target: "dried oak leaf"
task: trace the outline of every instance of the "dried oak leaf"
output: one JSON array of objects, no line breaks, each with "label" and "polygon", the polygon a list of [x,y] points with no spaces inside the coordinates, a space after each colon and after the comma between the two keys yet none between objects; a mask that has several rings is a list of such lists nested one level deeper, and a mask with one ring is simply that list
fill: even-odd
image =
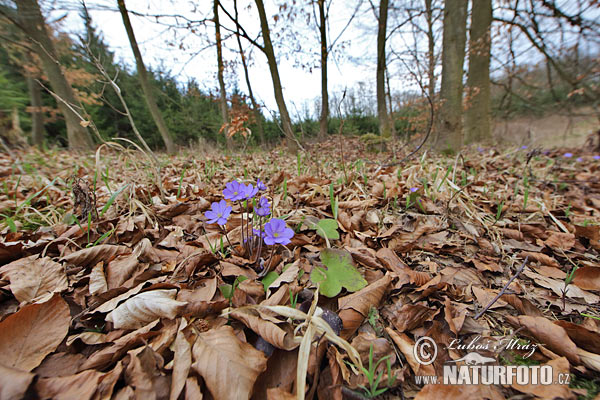
[{"label": "dried oak leaf", "polygon": [[192,351],[195,361],[192,366],[202,377],[215,400],[240,399],[249,399],[256,379],[266,368],[267,360],[263,353],[255,349],[249,344],[240,341],[230,326],[224,326],[217,329],[213,329],[199,335],[193,347]]},{"label": "dried oak leaf", "polygon": [[29,262],[26,267],[11,269],[8,274],[10,281],[10,287],[16,299],[20,302],[35,302],[46,301],[51,297],[53,293],[58,293],[67,289],[68,285],[67,279],[64,267],[60,264],[55,262],[49,257],[40,258],[37,255],[28,257]]},{"label": "dried oak leaf", "polygon": [[95,370],[87,370],[74,375],[62,377],[43,378],[38,380],[35,386],[38,394],[41,398],[50,398],[59,400],[76,399],[86,400],[91,398],[97,390],[98,385],[98,381],[104,374]]},{"label": "dried oak leaf", "polygon": [[115,257],[122,254],[130,253],[131,251],[127,246],[113,245],[105,244],[107,245],[100,245],[76,251],[62,258],[61,260],[73,265],[86,267],[91,265],[95,265],[100,261],[104,261],[106,264]]},{"label": "dried oak leaf", "polygon": [[68,304],[56,293],[48,302],[28,305],[8,317],[0,323],[0,363],[10,368],[14,368],[24,371],[29,371],[38,366],[45,357],[56,349],[67,334],[70,322],[70,314]]},{"label": "dried oak leaf", "polygon": [[161,289],[148,291],[132,297],[120,305],[106,316],[106,321],[112,322],[115,329],[137,329],[158,318],[165,318],[172,319],[177,316],[181,308],[188,304],[185,302],[181,302],[174,299],[177,293],[177,289]]}]

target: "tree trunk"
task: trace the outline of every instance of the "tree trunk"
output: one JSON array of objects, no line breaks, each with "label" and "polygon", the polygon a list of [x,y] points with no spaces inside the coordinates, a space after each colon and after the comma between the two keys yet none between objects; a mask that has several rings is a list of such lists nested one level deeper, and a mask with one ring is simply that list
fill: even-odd
[{"label": "tree trunk", "polygon": [[231,138],[229,135],[229,121],[227,99],[224,77],[224,66],[222,52],[222,43],[220,29],[220,25],[218,9],[219,5],[219,0],[213,0],[213,10],[215,27],[217,55],[218,73],[218,78],[220,93],[220,111],[224,127],[224,133],[226,138],[227,148],[231,148]]},{"label": "tree trunk", "polygon": [[60,99],[57,99],[57,104],[65,119],[69,148],[75,150],[92,149],[93,142],[88,130],[80,124],[80,119],[73,110],[77,109],[79,103],[76,98],[72,87],[65,77],[58,60],[57,54],[51,39],[46,29],[46,25],[38,4],[36,0],[22,0],[16,1],[17,7],[17,18],[21,27],[31,39],[31,46],[41,60],[43,70],[54,92]]},{"label": "tree trunk", "polygon": [[385,137],[390,137],[391,135],[390,123],[387,111],[385,89],[386,54],[385,53],[387,28],[388,4],[388,0],[381,0],[379,7],[378,32],[377,37],[377,59],[376,82],[376,86],[377,108],[379,124],[379,134]]},{"label": "tree trunk", "polygon": [[425,0],[426,13],[427,27],[428,49],[428,94],[431,101],[434,101],[435,93],[436,76],[435,75],[435,42],[433,26],[433,17],[432,0]]},{"label": "tree trunk", "polygon": [[[249,74],[245,54],[242,45],[240,37],[240,29],[238,24],[236,24],[236,37],[239,50],[244,73],[245,80],[247,85],[248,89],[249,96],[253,107],[253,110],[258,130],[259,140],[260,144],[265,144],[265,137],[264,130],[262,122],[262,116],[258,104],[255,99],[249,77]],[[235,17],[237,22],[239,16],[237,6],[237,0],[234,0]]]},{"label": "tree trunk", "polygon": [[320,24],[319,24],[321,51],[321,82],[322,92],[321,113],[319,122],[320,124],[319,136],[322,140],[327,137],[328,131],[329,102],[328,98],[327,69],[328,49],[326,29],[325,0],[317,0],[319,11],[319,18]]},{"label": "tree trunk", "polygon": [[136,62],[137,71],[144,96],[150,112],[163,140],[168,153],[175,153],[175,146],[161,113],[157,105],[155,97],[153,93],[151,85],[148,79],[147,73],[132,27],[125,4],[124,0],[118,0],[119,9]]},{"label": "tree trunk", "polygon": [[465,53],[467,6],[467,0],[454,0],[445,2],[443,28],[442,59],[442,78],[440,96],[441,103],[438,124],[436,148],[441,151],[453,153],[459,151],[462,145],[462,118],[463,66]]},{"label": "tree trunk", "polygon": [[32,134],[32,144],[41,149],[42,149],[44,136],[44,118],[41,109],[42,106],[41,91],[40,85],[34,80],[32,76],[28,75],[26,77],[30,99],[31,106]]},{"label": "tree trunk", "polygon": [[275,99],[278,106],[282,124],[282,128],[288,142],[288,147],[297,149],[298,145],[295,139],[290,117],[285,103],[275,55],[270,36],[270,32],[264,6],[263,0],[255,0],[256,3],[261,25],[261,29],[264,42],[264,52],[267,58],[268,63],[272,79]]},{"label": "tree trunk", "polygon": [[490,88],[490,60],[492,9],[492,0],[479,0],[476,7],[472,8],[472,13],[469,44],[469,68],[467,82],[469,100],[465,115],[465,138],[467,143],[487,141],[491,139],[491,111]]}]

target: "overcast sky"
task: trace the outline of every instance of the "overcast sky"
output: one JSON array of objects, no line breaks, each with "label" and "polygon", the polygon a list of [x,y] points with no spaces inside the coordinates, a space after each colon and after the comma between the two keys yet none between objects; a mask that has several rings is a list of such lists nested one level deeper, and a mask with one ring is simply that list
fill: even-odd
[{"label": "overcast sky", "polygon": [[[210,22],[194,34],[184,29],[174,30],[156,23],[156,19],[131,15],[133,28],[147,66],[155,68],[162,64],[182,83],[193,77],[207,91],[215,91],[218,86],[216,79],[216,48],[209,45],[215,41],[214,25]],[[267,0],[265,6],[272,26],[273,42],[285,42],[286,46],[277,49],[280,74],[288,107],[294,118],[304,114],[303,107],[308,107],[311,114],[315,109],[315,100],[320,97],[320,70],[318,66],[318,37],[311,10],[310,21],[306,20],[305,16],[299,17],[292,32],[280,20],[276,25],[272,16],[278,12],[278,6],[272,1]],[[332,56],[329,61],[329,92],[342,92],[345,87],[353,87],[362,81],[374,86],[375,78],[374,62],[376,43],[376,19],[365,3],[358,18],[345,31],[338,43],[343,46],[346,58],[337,57],[337,63]],[[133,66],[133,56],[115,1],[105,0],[88,0],[86,4],[96,26],[118,58]],[[128,10],[144,14],[179,14],[194,20],[212,17],[212,0],[190,1],[126,0]],[[242,42],[252,58],[250,78],[256,96],[270,111],[276,111],[270,74],[264,55],[246,42]],[[83,23],[77,12],[80,4],[75,0],[59,0],[45,4],[51,19],[60,17],[68,11],[68,16],[62,23],[62,28],[74,34],[82,31]],[[357,0],[332,2],[330,36],[335,39],[346,25],[355,8]],[[254,2],[239,0],[240,18],[243,26],[253,38],[257,37],[260,27]],[[238,66],[226,69],[226,78],[229,92],[233,87],[235,81],[242,92],[247,93],[242,67]],[[232,37],[225,44],[224,56],[226,61],[239,61],[236,38]],[[221,11],[221,24],[233,28],[235,27]],[[224,6],[233,14],[233,1],[223,1]],[[277,38],[279,34],[292,35],[282,40]],[[194,4],[200,4],[204,8],[194,11]],[[160,18],[161,22],[168,23],[174,20]],[[301,46],[301,54],[296,51],[295,46]],[[351,62],[350,58],[358,59],[361,63]],[[222,34],[225,38],[228,34],[225,29]]]}]

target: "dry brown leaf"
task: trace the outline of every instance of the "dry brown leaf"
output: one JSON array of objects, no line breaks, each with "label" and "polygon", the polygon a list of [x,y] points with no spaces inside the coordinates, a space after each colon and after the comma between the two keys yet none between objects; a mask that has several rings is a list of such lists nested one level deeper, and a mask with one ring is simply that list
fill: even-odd
[{"label": "dry brown leaf", "polygon": [[106,278],[104,272],[103,262],[100,262],[94,266],[91,271],[89,279],[89,294],[93,295],[106,292],[108,289]]},{"label": "dry brown leaf", "polygon": [[395,332],[392,328],[385,328],[386,331],[401,352],[405,357],[408,363],[415,375],[424,375],[435,376],[436,374],[433,364],[424,365],[417,361],[414,355],[414,351],[413,351],[415,343],[404,334]]},{"label": "dry brown leaf", "polygon": [[399,333],[409,331],[420,326],[426,321],[431,320],[440,311],[425,306],[421,304],[404,304],[398,309],[393,309],[393,314],[390,318],[390,321]]},{"label": "dry brown leaf", "polygon": [[572,248],[575,244],[575,237],[572,233],[554,232],[550,232],[549,237],[543,242],[546,246],[553,249],[568,250]]},{"label": "dry brown leaf", "polygon": [[185,302],[181,302],[174,299],[177,293],[177,289],[162,289],[147,291],[132,297],[120,305],[106,316],[106,321],[111,321],[114,325],[115,329],[137,329],[158,318],[167,318],[172,319],[176,317],[181,308],[188,304]]},{"label": "dry brown leaf", "polygon": [[65,261],[67,264],[86,267],[91,265],[95,265],[102,260],[106,264],[115,257],[122,254],[130,253],[131,251],[127,246],[104,244],[76,251],[62,258],[61,261]]},{"label": "dry brown leaf", "polygon": [[521,251],[518,256],[523,259],[528,256],[530,261],[535,260],[539,262],[544,265],[554,266],[552,267],[560,268],[560,264],[552,257],[542,253],[526,251]]},{"label": "dry brown leaf", "polygon": [[567,333],[573,342],[585,350],[595,353],[600,354],[600,335],[598,332],[590,330],[583,326],[566,321],[558,320],[553,323],[562,327]]},{"label": "dry brown leaf", "polygon": [[[575,399],[576,397],[571,391],[567,385],[560,385],[556,384],[546,385],[535,385],[531,384],[525,385],[520,385],[515,383],[511,385],[511,387],[523,393],[529,394],[544,399],[553,399],[557,398],[566,399]],[[569,373],[569,363],[566,357],[561,357],[550,361],[546,365],[551,366],[553,375],[552,382],[558,382],[558,378],[559,374]],[[527,371],[531,371],[529,368]]]},{"label": "dry brown leaf", "polygon": [[99,378],[98,385],[94,398],[96,400],[108,400],[112,398],[113,391],[116,384],[121,377],[123,369],[122,363],[120,360],[115,367],[109,372],[105,374]]},{"label": "dry brown leaf", "polygon": [[345,296],[338,299],[338,306],[339,310],[338,315],[343,321],[343,329],[340,336],[345,339],[350,337],[362,323],[367,316],[371,307],[378,307],[392,279],[387,273],[384,277],[374,282],[357,292],[350,295]]},{"label": "dry brown leaf", "polygon": [[58,293],[67,289],[68,285],[67,279],[64,267],[60,264],[53,261],[48,257],[38,259],[37,256],[28,257],[29,261],[26,267],[12,269],[9,273],[11,291],[19,302],[42,302],[46,301],[51,297],[53,293]]},{"label": "dry brown leaf", "polygon": [[31,383],[35,375],[33,373],[22,371],[18,369],[10,368],[0,364],[0,398],[4,400],[19,400],[23,398]]},{"label": "dry brown leaf", "polygon": [[503,294],[500,299],[504,300],[513,307],[521,314],[532,316],[543,316],[543,313],[534,305],[530,301],[523,297],[518,296],[514,294]]},{"label": "dry brown leaf", "polygon": [[38,393],[41,398],[48,398],[60,400],[64,400],[79,399],[84,400],[91,399],[97,388],[99,378],[104,374],[95,370],[87,370],[77,374],[63,377],[43,378],[38,380],[35,386]]},{"label": "dry brown leaf", "polygon": [[[524,275],[532,279],[537,284],[541,286],[552,290],[557,296],[561,297],[565,286],[564,281],[560,281],[546,277],[531,271],[526,268],[523,272]],[[585,300],[589,304],[595,304],[600,301],[600,297],[592,293],[586,291],[574,285],[569,285],[566,295],[567,298],[580,298]]]},{"label": "dry brown leaf", "polygon": [[188,400],[202,400],[203,398],[202,391],[201,393],[200,387],[195,377],[189,377],[186,379],[185,394],[185,399]]},{"label": "dry brown leaf", "polygon": [[233,317],[244,323],[247,327],[251,329],[266,341],[277,348],[283,349],[288,351],[296,348],[299,344],[294,341],[292,332],[287,332],[274,323],[260,318],[256,310],[240,308],[242,309],[236,309],[229,314]]},{"label": "dry brown leaf", "polygon": [[0,323],[0,363],[10,368],[14,368],[24,371],[29,371],[38,366],[45,357],[56,349],[68,332],[71,318],[68,305],[59,294],[55,294],[48,302],[40,304],[31,304],[24,307],[16,313],[11,315]]},{"label": "dry brown leaf", "polygon": [[157,332],[151,331],[159,322],[159,320],[155,320],[149,324],[118,339],[111,345],[100,350],[92,354],[82,366],[81,369],[98,369],[102,370],[118,360],[130,349],[139,345],[153,336],[157,336]]},{"label": "dry brown leaf", "polygon": [[575,271],[572,283],[576,285],[580,288],[586,290],[593,290],[600,291],[600,267],[589,267],[585,267],[579,268]]},{"label": "dry brown leaf", "polygon": [[571,362],[578,365],[582,363],[577,353],[577,347],[569,337],[565,329],[558,325],[554,324],[546,318],[542,317],[524,316],[523,315],[518,317],[506,316],[507,320],[514,326],[524,326],[539,342],[547,347],[554,352],[567,358]]},{"label": "dry brown leaf", "polygon": [[[482,308],[486,306],[493,300],[496,295],[492,290],[475,286],[473,286],[472,291],[476,298],[478,303]],[[506,306],[507,302],[502,300],[500,297],[489,309],[500,308]]]},{"label": "dry brown leaf", "polygon": [[172,348],[174,354],[173,365],[172,380],[169,398],[171,400],[176,400],[183,389],[185,385],[192,362],[191,350],[191,346],[184,334],[183,331],[184,324],[182,323],[174,342]]},{"label": "dry brown leaf", "polygon": [[208,388],[215,400],[241,399],[249,399],[255,382],[260,373],[266,369],[267,361],[263,353],[255,349],[249,344],[240,341],[230,326],[224,326],[219,328],[210,330],[204,333],[200,333],[192,350],[195,361],[192,366],[203,378]]}]

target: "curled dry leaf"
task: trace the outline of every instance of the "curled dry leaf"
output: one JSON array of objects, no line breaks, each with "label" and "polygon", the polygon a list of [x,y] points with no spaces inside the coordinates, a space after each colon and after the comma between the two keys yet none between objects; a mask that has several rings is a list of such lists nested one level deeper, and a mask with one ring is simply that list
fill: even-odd
[{"label": "curled dry leaf", "polygon": [[285,350],[291,350],[298,347],[298,342],[294,341],[292,332],[287,331],[281,328],[273,322],[262,319],[255,310],[247,308],[235,309],[230,314],[232,317],[237,319],[244,323],[247,327],[251,329],[266,341],[276,347]]},{"label": "curled dry leaf", "polygon": [[93,295],[106,292],[108,289],[106,278],[104,272],[103,262],[100,262],[94,266],[91,271],[89,278],[89,294]]},{"label": "curled dry leaf", "polygon": [[582,289],[587,290],[591,290],[600,291],[600,267],[583,267],[577,269],[574,274],[573,281],[572,283]]},{"label": "curled dry leaf", "polygon": [[340,335],[343,338],[349,338],[362,323],[364,319],[368,316],[369,310],[372,306],[377,307],[381,301],[392,279],[390,275],[386,274],[385,276],[357,292],[347,296],[338,299],[339,315],[343,322],[343,329]]},{"label": "curled dry leaf", "polygon": [[106,320],[113,323],[115,329],[137,329],[158,318],[167,318],[172,319],[176,317],[180,309],[188,303],[175,300],[177,289],[162,289],[145,292],[137,295],[129,299],[120,305],[106,316]]},{"label": "curled dry leaf", "polygon": [[249,344],[240,341],[230,326],[224,326],[218,329],[214,329],[199,334],[192,350],[195,361],[192,366],[202,377],[215,400],[240,399],[249,399],[255,382],[260,373],[266,369],[267,361],[263,353],[255,349]]},{"label": "curled dry leaf", "polygon": [[523,326],[541,343],[557,354],[567,357],[573,363],[579,365],[581,361],[577,353],[577,347],[569,337],[564,328],[558,325],[554,324],[546,318],[542,317],[522,316],[517,317],[507,316],[508,322],[515,326]]},{"label": "curled dry leaf", "polygon": [[573,341],[576,344],[580,347],[588,351],[595,353],[600,354],[600,335],[598,332],[590,330],[583,326],[566,321],[560,320],[558,321],[554,321],[554,324],[562,327]]},{"label": "curled dry leaf", "polygon": [[414,355],[414,351],[413,351],[415,343],[406,335],[402,333],[398,333],[390,328],[385,328],[387,333],[405,357],[410,367],[416,375],[427,375],[434,376],[436,375],[435,370],[432,364],[424,365],[417,361]]},{"label": "curled dry leaf", "polygon": [[56,294],[48,302],[40,304],[32,304],[24,307],[16,313],[12,314],[0,323],[0,364],[10,368],[14,368],[24,371],[29,371],[38,366],[45,357],[56,349],[68,332],[70,321],[70,312],[67,304],[60,295]]},{"label": "curled dry leaf", "polygon": [[91,265],[95,265],[100,261],[107,263],[115,257],[122,254],[130,253],[131,251],[127,246],[106,244],[104,245],[100,245],[76,251],[62,258],[61,261],[65,261],[67,264],[86,267]]},{"label": "curled dry leaf", "polygon": [[172,380],[169,399],[172,400],[176,400],[183,389],[185,385],[192,362],[191,350],[191,346],[185,336],[183,330],[184,324],[182,321],[182,326],[178,332],[174,342],[172,345],[172,349],[174,354]]},{"label": "curled dry leaf", "polygon": [[60,264],[53,261],[48,257],[38,259],[37,256],[31,256],[26,267],[12,269],[8,274],[11,283],[10,287],[16,299],[20,302],[35,302],[46,301],[51,297],[53,293],[58,293],[67,289],[68,285],[67,279],[64,267]]}]

